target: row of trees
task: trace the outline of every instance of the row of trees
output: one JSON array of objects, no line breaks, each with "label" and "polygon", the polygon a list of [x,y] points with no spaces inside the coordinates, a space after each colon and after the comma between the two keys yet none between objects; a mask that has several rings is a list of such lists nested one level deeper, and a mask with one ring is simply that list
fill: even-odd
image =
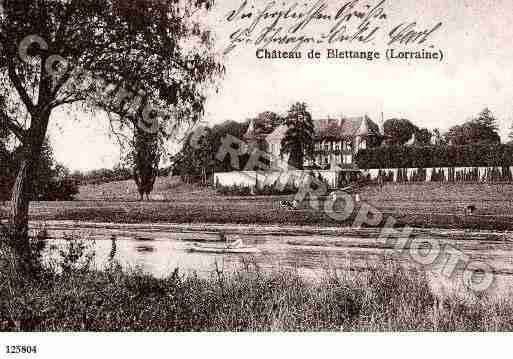
[{"label": "row of trees", "polygon": [[364,169],[369,169],[376,168],[380,169],[393,168],[423,168],[446,167],[478,167],[513,166],[513,145],[501,144],[491,144],[481,143],[460,146],[454,145],[420,146],[386,146],[361,150],[357,154],[355,159],[359,168]]},{"label": "row of trees", "polygon": [[498,131],[497,120],[490,110],[486,108],[473,119],[467,121],[461,125],[452,126],[443,136],[436,128],[433,132],[426,129],[419,129],[408,120],[388,120],[384,125],[384,146],[360,151],[355,158],[360,168],[412,168],[492,166],[510,166],[513,162],[513,146],[501,145],[501,140]]},{"label": "row of trees", "polygon": [[[79,185],[98,185],[111,182],[116,182],[134,179],[134,170],[126,161],[122,164],[118,164],[112,168],[104,168],[92,170],[84,172],[80,171],[74,171],[69,174],[68,178]],[[169,168],[162,168],[158,167],[158,176],[165,176],[169,175]]]},{"label": "row of trees", "polygon": [[[441,134],[438,129],[431,131],[426,128],[419,128],[407,119],[393,119],[387,120],[384,124],[384,135],[383,140],[386,145],[395,146],[400,146],[408,144],[412,145],[425,146],[433,144],[440,145],[455,145],[457,146],[475,144],[492,144],[501,142],[498,132],[497,120],[489,109],[486,108],[474,118],[467,121],[461,125],[457,125],[450,128],[445,134]],[[513,141],[513,128],[510,137]]]},{"label": "row of trees", "polygon": [[127,180],[132,178],[132,173],[131,169],[125,166],[118,165],[111,169],[105,168],[92,170],[84,172],[80,171],[73,171],[68,177],[79,185],[98,184],[106,183],[110,182]]}]

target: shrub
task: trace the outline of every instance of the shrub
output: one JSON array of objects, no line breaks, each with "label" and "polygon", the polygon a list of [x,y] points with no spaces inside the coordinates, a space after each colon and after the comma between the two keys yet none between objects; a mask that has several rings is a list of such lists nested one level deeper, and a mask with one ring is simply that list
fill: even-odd
[{"label": "shrub", "polygon": [[[94,252],[84,241],[73,238],[66,238],[66,248],[59,250],[60,260],[59,264],[61,272],[66,274],[75,273],[84,273],[90,270],[91,265],[94,258]],[[115,255],[115,252],[112,257]]]},{"label": "shrub", "polygon": [[289,195],[296,194],[299,189],[294,184],[289,182],[285,186],[281,187],[276,183],[272,185],[267,184],[263,186],[249,187],[251,186],[238,185],[226,186],[218,185],[217,188],[218,193],[224,195],[242,196],[259,195],[265,196],[274,195]]},{"label": "shrub", "polygon": [[79,192],[78,185],[74,181],[66,179],[61,180],[56,180],[48,182],[41,193],[39,193],[35,199],[43,201],[74,201],[75,197]]}]

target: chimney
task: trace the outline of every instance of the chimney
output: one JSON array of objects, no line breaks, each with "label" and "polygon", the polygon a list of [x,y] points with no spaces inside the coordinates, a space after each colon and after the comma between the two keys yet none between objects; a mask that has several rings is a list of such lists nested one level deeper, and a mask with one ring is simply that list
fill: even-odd
[{"label": "chimney", "polygon": [[385,113],[381,112],[381,115],[378,126],[379,126],[379,133],[383,135],[384,135],[384,114]]}]

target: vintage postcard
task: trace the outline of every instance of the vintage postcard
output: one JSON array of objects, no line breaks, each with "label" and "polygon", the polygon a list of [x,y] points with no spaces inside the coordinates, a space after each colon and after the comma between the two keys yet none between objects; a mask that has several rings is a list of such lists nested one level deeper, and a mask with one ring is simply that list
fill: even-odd
[{"label": "vintage postcard", "polygon": [[[169,339],[187,346],[180,354],[196,356],[219,353],[238,356],[248,351],[249,337],[234,345],[227,342],[234,333],[266,333],[277,347],[297,348],[299,355],[317,355],[305,347],[313,332],[336,333],[335,340],[349,333],[402,333],[451,332],[506,332],[513,329],[513,108],[513,2],[505,0],[216,0],[1,0],[0,9],[0,311],[0,357],[53,358],[71,353],[60,349],[58,342],[65,342],[82,356],[120,354],[130,357],[146,355],[136,343],[152,342],[152,355],[166,355]],[[176,333],[210,332],[181,342]],[[104,332],[116,332],[116,345],[110,345]],[[309,333],[295,341],[285,333]],[[255,355],[271,346],[255,345]]]}]

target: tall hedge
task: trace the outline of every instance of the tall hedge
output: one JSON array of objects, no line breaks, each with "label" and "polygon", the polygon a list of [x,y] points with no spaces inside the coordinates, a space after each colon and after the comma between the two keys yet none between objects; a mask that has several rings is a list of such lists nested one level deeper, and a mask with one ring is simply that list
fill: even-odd
[{"label": "tall hedge", "polygon": [[377,147],[359,151],[356,157],[356,162],[359,168],[363,169],[406,168],[458,167],[472,167],[513,166],[513,146],[502,144],[488,144],[484,145],[448,146],[427,146],[423,147],[413,146],[401,146]]}]

